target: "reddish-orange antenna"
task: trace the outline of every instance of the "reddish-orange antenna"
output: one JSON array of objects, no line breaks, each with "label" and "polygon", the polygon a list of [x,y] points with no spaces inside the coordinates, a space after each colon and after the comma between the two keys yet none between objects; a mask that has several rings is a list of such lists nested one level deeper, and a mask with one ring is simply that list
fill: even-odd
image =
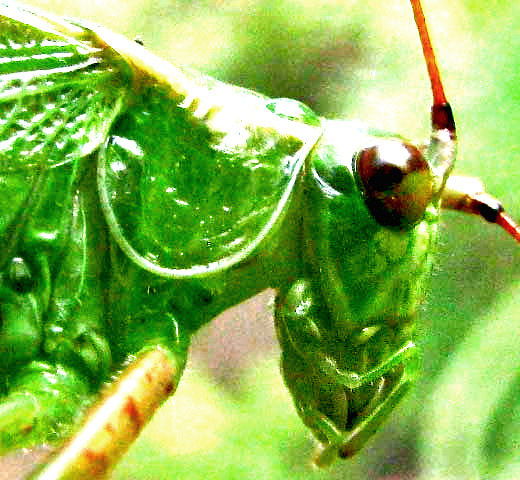
[{"label": "reddish-orange antenna", "polygon": [[[500,202],[485,192],[482,184],[474,179],[454,176],[448,178],[455,158],[455,145],[456,141],[455,124],[451,108],[446,98],[420,0],[410,0],[421,43],[433,94],[432,121],[433,129],[430,150],[433,165],[439,174],[443,176],[442,207],[479,215],[491,223],[496,223],[520,243],[520,227],[510,216],[506,214]],[[445,139],[441,131],[449,131],[449,138]]]},{"label": "reddish-orange antenna", "polygon": [[496,223],[509,233],[509,234],[519,242],[520,242],[520,226],[514,222],[514,220],[510,217],[506,213],[502,211],[497,215]]},{"label": "reddish-orange antenna", "polygon": [[451,133],[453,140],[455,137],[455,124],[451,108],[446,98],[435,56],[428,31],[423,11],[420,0],[410,0],[421,43],[431,85],[433,97],[432,116],[432,123],[434,130],[441,130],[446,129]]},{"label": "reddish-orange antenna", "polygon": [[434,104],[443,104],[447,103],[444,91],[436,61],[434,52],[431,43],[424,15],[420,1],[415,0],[411,0],[411,4],[413,11],[415,20],[418,30],[425,59],[431,84],[434,101]]}]

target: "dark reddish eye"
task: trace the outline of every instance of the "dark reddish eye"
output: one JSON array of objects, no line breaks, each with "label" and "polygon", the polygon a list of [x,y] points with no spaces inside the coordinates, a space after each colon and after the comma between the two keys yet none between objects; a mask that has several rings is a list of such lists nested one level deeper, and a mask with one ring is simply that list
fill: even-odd
[{"label": "dark reddish eye", "polygon": [[419,150],[414,146],[399,140],[381,140],[378,144],[364,149],[354,157],[354,167],[365,195],[366,203],[375,219],[382,225],[405,228],[412,226],[421,220],[426,208],[431,201],[434,193],[434,179],[428,163]]}]

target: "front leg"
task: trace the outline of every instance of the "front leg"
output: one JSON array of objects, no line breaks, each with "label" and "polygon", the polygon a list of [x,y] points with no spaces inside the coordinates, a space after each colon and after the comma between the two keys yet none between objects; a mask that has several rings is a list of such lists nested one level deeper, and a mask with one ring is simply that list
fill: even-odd
[{"label": "front leg", "polygon": [[[95,223],[87,198],[78,194],[60,218],[50,219],[36,215],[31,224],[19,232],[9,251],[8,260],[0,273],[0,350],[11,354],[4,356],[2,392],[4,396],[0,404],[0,452],[49,442],[56,443],[69,434],[93,392],[107,376],[111,363],[111,354],[103,322],[106,316],[103,306],[103,277],[101,273],[104,263],[104,256],[89,256],[87,252],[91,242],[95,245],[96,240],[103,244],[103,231],[90,226]],[[60,223],[65,231],[57,236],[50,227]],[[86,229],[90,232],[86,240],[83,234]]]},{"label": "front leg", "polygon": [[[66,324],[61,322],[45,323],[50,305],[62,304],[60,295],[49,298],[52,285],[46,247],[35,241],[28,241],[16,250],[0,277],[0,351],[5,353],[2,366],[3,381],[1,387],[5,395],[0,402],[0,453],[22,447],[27,447],[46,442],[55,442],[71,431],[79,412],[88,400],[90,386],[89,378],[84,375],[90,365],[107,364],[101,360],[109,356],[104,339],[93,330],[87,331],[80,323],[68,322],[72,328],[66,329]],[[68,261],[75,256],[71,252]]]},{"label": "front leg", "polygon": [[[350,458],[363,448],[363,447],[370,438],[379,428],[410,388],[415,382],[415,376],[409,374],[405,371],[396,384],[392,386],[390,390],[385,396],[381,395],[375,396],[372,403],[374,408],[350,431],[343,434],[341,441],[337,444],[322,445],[318,450],[313,462],[318,466],[326,466],[333,462],[338,455],[342,458]],[[380,384],[380,391],[384,391],[387,382],[383,381]]]},{"label": "front leg", "polygon": [[[327,315],[327,308],[317,298],[309,281],[296,281],[286,294],[278,298],[276,309],[276,323],[278,336],[282,347],[282,371],[285,382],[293,397],[298,413],[306,424],[323,444],[323,451],[315,461],[321,465],[329,463],[336,456],[351,456],[361,448],[376,430],[413,382],[417,371],[417,354],[415,345],[410,339],[404,340],[398,335],[392,337],[392,329],[385,325],[362,328],[356,327],[339,337]],[[389,338],[401,343],[390,344]],[[376,342],[384,342],[382,347]]]}]

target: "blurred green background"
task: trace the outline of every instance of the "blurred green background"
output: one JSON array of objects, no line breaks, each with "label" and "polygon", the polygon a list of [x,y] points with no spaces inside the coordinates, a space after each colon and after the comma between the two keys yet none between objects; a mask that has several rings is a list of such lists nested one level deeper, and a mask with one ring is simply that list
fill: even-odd
[{"label": "blurred green background", "polygon": [[[313,442],[299,421],[277,370],[278,353],[270,315],[271,291],[226,314],[201,331],[194,344],[190,365],[174,398],[165,405],[114,473],[114,479],[315,479],[520,479],[520,248],[496,228],[472,218],[447,212],[443,217],[437,259],[428,297],[420,317],[425,373],[382,430],[357,457],[319,473],[309,468]],[[341,1],[235,0],[223,1],[111,0],[36,0],[26,2],[59,14],[91,19],[133,39],[138,34],[147,48],[179,65],[189,65],[225,81],[252,88],[274,97],[299,98],[324,116],[354,118],[420,141],[428,139],[430,98],[429,86],[411,11],[406,0]],[[520,3],[484,0],[424,1],[424,7],[448,96],[455,112],[460,142],[456,172],[480,177],[516,218],[520,219],[519,185],[520,91]]]}]

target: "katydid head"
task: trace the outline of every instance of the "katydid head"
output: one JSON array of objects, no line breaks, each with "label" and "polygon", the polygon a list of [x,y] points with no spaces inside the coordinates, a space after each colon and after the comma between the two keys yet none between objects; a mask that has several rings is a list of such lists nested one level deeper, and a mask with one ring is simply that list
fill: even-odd
[{"label": "katydid head", "polygon": [[313,212],[305,214],[304,224],[310,282],[295,283],[285,299],[280,300],[277,315],[279,336],[283,352],[282,371],[304,421],[324,445],[315,461],[320,467],[337,457],[348,458],[360,450],[416,378],[420,369],[414,339],[417,308],[424,296],[424,283],[432,264],[430,252],[436,239],[438,212],[440,207],[478,214],[487,220],[498,224],[520,241],[520,229],[505,215],[499,202],[485,193],[480,182],[451,175],[456,153],[455,123],[441,83],[419,1],[411,0],[427,64],[433,92],[432,129],[429,145],[420,149],[397,137],[373,130],[353,122],[323,120],[323,133],[312,151],[305,205],[313,205]]},{"label": "katydid head", "polygon": [[[419,148],[397,137],[388,137],[384,134],[369,135],[358,144],[352,156],[352,172],[366,204],[373,218],[382,226],[405,230],[412,228],[422,220],[429,205],[437,203],[442,196],[456,157],[456,141],[455,124],[451,108],[446,99],[419,0],[411,0],[413,10],[421,41],[431,83],[434,102],[432,108],[432,130],[430,142],[426,149]],[[336,166],[329,165],[330,172],[323,177],[329,177]]]}]

